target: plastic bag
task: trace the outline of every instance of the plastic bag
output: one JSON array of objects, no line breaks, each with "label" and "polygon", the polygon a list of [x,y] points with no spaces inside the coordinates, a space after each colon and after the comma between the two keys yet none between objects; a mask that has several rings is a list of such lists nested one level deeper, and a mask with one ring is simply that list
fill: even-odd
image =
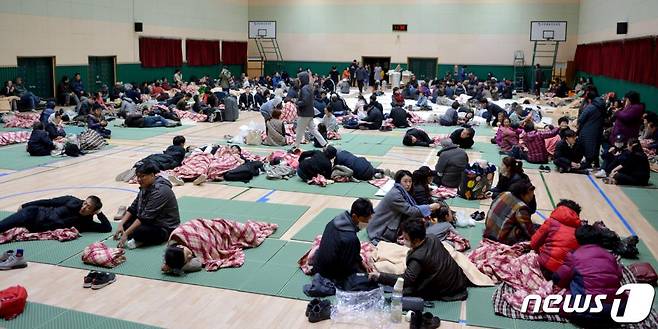
[{"label": "plastic bag", "polygon": [[469,216],[462,210],[456,210],[454,215],[455,219],[455,225],[458,227],[462,227],[462,228],[466,227],[475,226],[475,220]]},{"label": "plastic bag", "polygon": [[360,327],[379,328],[387,328],[391,326],[390,320],[389,308],[386,304],[382,287],[368,291],[362,292],[352,292],[336,290],[336,301],[332,309],[331,319],[336,323],[349,324]]}]

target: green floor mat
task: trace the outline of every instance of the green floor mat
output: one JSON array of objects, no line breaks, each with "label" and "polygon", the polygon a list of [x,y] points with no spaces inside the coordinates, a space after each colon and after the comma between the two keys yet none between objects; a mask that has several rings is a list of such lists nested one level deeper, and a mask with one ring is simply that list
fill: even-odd
[{"label": "green floor mat", "polygon": [[461,301],[451,302],[433,301],[435,307],[429,308],[425,308],[425,312],[432,312],[434,315],[439,317],[442,321],[445,320],[455,322],[459,322],[461,313]]},{"label": "green floor mat", "polygon": [[312,280],[312,276],[308,276],[301,271],[301,269],[297,269],[293,275],[283,288],[278,295],[281,297],[303,300],[310,300],[313,298],[306,296],[303,292],[303,286],[306,284],[310,284]]},{"label": "green floor mat", "polygon": [[468,288],[469,295],[467,300],[466,315],[466,321],[467,325],[491,328],[514,328],[514,319],[504,317],[495,315],[493,310],[492,297],[496,287],[487,287],[485,288]]},{"label": "green floor mat", "polygon": [[238,289],[244,291],[255,293],[277,296],[284,288],[298,269],[296,262],[290,264],[284,265],[268,262],[258,269],[247,278],[243,278],[245,279]]},{"label": "green floor mat", "polygon": [[372,198],[378,189],[367,182],[353,183],[338,183],[330,184],[325,187],[322,187],[305,183],[296,176],[292,177],[287,180],[268,180],[265,175],[259,175],[247,183],[239,182],[221,182],[221,184],[238,187],[257,188],[272,190],[295,192],[326,195],[364,197]]},{"label": "green floor mat", "polygon": [[182,221],[197,218],[204,218],[208,219],[217,218],[224,218],[239,221],[253,220],[274,223],[279,225],[278,230],[270,237],[277,238],[283,235],[310,207],[302,206],[259,202],[204,198],[188,197],[183,197],[178,199],[179,208]]},{"label": "green floor mat", "polygon": [[[460,197],[456,197],[445,200],[451,207],[455,207],[468,208],[478,209],[480,208],[481,200],[470,200],[464,199]],[[470,212],[469,214],[466,215],[470,215]]]},{"label": "green floor mat", "polygon": [[291,239],[296,240],[312,242],[316,236],[322,234],[327,223],[334,219],[337,215],[345,211],[345,209],[331,208],[324,209],[317,215],[298,232]]},{"label": "green floor mat", "polygon": [[150,138],[169,133],[175,132],[192,127],[192,126],[164,127],[140,128],[132,128],[115,126],[113,123],[108,126],[112,133],[112,139],[139,140]]},{"label": "green floor mat", "polygon": [[23,313],[16,318],[10,321],[0,320],[0,327],[11,329],[49,329],[54,328],[73,329],[136,329],[159,328],[128,321],[95,315],[90,313],[81,312],[33,302],[28,302]]},{"label": "green floor mat", "polygon": [[39,156],[30,156],[26,150],[26,144],[15,144],[17,145],[7,146],[0,148],[0,159],[2,159],[2,163],[0,166],[4,169],[21,170],[43,165],[66,159],[68,159],[67,157]]},{"label": "green floor mat", "polygon": [[529,328],[536,329],[556,329],[577,328],[575,326],[565,323],[556,322],[538,321],[522,320],[518,319],[514,319],[514,328],[519,329],[525,329]]},{"label": "green floor mat", "polygon": [[310,243],[302,242],[288,241],[285,245],[276,252],[276,254],[268,260],[268,263],[273,264],[284,266],[296,266],[299,259],[310,249],[311,245]]}]

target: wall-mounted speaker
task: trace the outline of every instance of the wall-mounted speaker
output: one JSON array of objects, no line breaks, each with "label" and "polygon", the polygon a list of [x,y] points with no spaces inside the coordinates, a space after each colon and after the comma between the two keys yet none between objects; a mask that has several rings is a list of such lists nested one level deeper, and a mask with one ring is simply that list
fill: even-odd
[{"label": "wall-mounted speaker", "polygon": [[134,31],[137,32],[143,32],[143,23],[141,22],[135,22],[134,25]]},{"label": "wall-mounted speaker", "polygon": [[628,32],[628,22],[617,22],[617,34],[627,34]]}]

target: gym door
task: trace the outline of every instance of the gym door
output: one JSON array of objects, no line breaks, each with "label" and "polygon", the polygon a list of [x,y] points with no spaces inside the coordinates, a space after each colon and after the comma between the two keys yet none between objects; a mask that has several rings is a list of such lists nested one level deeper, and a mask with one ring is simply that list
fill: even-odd
[{"label": "gym door", "polygon": [[408,64],[409,70],[415,74],[417,80],[423,80],[427,82],[436,78],[437,66],[438,58],[408,58]]},{"label": "gym door", "polygon": [[88,79],[88,87],[95,92],[100,90],[105,83],[110,90],[114,86],[115,80],[116,56],[105,56],[101,57],[97,56],[90,56],[88,59],[89,66]]},{"label": "gym door", "polygon": [[17,57],[18,71],[18,75],[23,78],[23,83],[30,92],[41,98],[50,98],[54,97],[54,79],[55,57]]}]

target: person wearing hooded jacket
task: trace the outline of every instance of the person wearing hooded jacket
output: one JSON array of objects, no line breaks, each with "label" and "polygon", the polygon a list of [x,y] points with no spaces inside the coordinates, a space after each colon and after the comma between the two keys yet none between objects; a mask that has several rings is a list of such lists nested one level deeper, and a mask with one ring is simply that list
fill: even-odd
[{"label": "person wearing hooded jacket", "polygon": [[575,236],[575,231],[581,224],[579,216],[581,209],[580,205],[571,200],[561,200],[556,206],[549,217],[538,229],[532,236],[530,244],[531,248],[538,253],[538,262],[545,277],[550,279],[555,271],[563,264],[567,254],[578,248],[578,243]]},{"label": "person wearing hooded jacket", "polygon": [[310,73],[306,71],[302,71],[297,75],[301,85],[299,96],[296,102],[298,115],[296,129],[296,135],[294,149],[297,149],[301,143],[307,127],[317,142],[323,147],[327,145],[327,142],[318,130],[316,125],[313,120],[315,113],[314,106],[313,79]]},{"label": "person wearing hooded jacket", "polygon": [[457,188],[462,183],[465,168],[469,165],[469,158],[465,151],[453,143],[451,139],[443,139],[441,142],[442,149],[437,154],[439,158],[435,168],[437,175],[434,179],[434,183],[438,186],[443,186],[451,188]]},{"label": "person wearing hooded jacket", "polygon": [[357,233],[363,226],[367,224],[374,213],[372,204],[368,199],[360,198],[353,202],[350,212],[344,211],[326,224],[319,247],[312,262],[313,268],[313,272],[318,273],[322,276],[333,281],[338,282],[345,280],[351,275],[360,272],[365,272],[366,269],[362,268],[362,259],[360,255],[361,245]]}]

